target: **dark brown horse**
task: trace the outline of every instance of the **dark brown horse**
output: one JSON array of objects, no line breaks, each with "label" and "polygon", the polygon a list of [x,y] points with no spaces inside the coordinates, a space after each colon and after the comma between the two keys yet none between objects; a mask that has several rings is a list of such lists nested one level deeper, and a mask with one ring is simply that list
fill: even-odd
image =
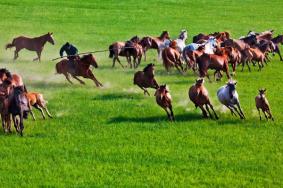
[{"label": "dark brown horse", "polygon": [[4,68],[0,69],[0,82],[1,84],[4,80],[9,79],[11,82],[13,87],[23,87],[25,91],[26,92],[27,92],[26,88],[23,82],[23,80],[21,76],[17,74],[11,74],[10,71]]},{"label": "dark brown horse", "polygon": [[280,52],[279,44],[283,45],[283,35],[278,35],[278,36],[271,39],[271,40],[275,46],[274,52],[278,54],[280,58],[280,61],[283,61],[283,59]]},{"label": "dark brown horse", "polygon": [[56,64],[56,69],[57,73],[62,74],[64,74],[67,80],[72,84],[73,84],[70,79],[69,76],[70,75],[77,80],[82,84],[85,84],[85,82],[84,82],[77,77],[77,76],[81,76],[85,78],[87,78],[93,80],[97,87],[101,87],[103,86],[95,77],[90,69],[90,65],[95,66],[93,67],[98,68],[98,66],[94,56],[91,54],[87,54],[89,55],[84,55],[82,58],[78,59],[75,65],[75,71],[73,71],[69,65],[69,60],[65,59],[62,60]]},{"label": "dark brown horse", "polygon": [[138,36],[134,36],[131,40],[126,42],[125,45],[124,50],[128,63],[131,69],[132,67],[131,57],[133,57],[134,67],[135,69],[140,64],[143,53],[143,47],[139,44],[140,42],[140,40]]},{"label": "dark brown horse", "polygon": [[34,61],[36,60],[41,61],[41,54],[45,44],[47,42],[52,43],[50,44],[54,45],[54,40],[52,36],[53,33],[49,33],[48,31],[48,33],[39,37],[31,38],[30,38],[23,36],[18,37],[13,39],[12,43],[10,43],[6,45],[6,49],[9,48],[15,47],[16,48],[14,54],[14,60],[16,60],[19,56],[18,54],[20,50],[25,49],[32,51],[36,51],[38,57],[34,59]]},{"label": "dark brown horse", "polygon": [[176,48],[171,47],[166,47],[162,52],[161,56],[162,54],[163,65],[164,65],[167,72],[169,72],[169,68],[175,66],[180,73],[183,74],[183,68],[181,58],[181,56],[179,52]]},{"label": "dark brown horse", "polygon": [[145,95],[146,93],[149,95],[150,95],[146,89],[147,88],[153,88],[157,89],[158,88],[158,84],[154,77],[154,67],[155,65],[151,63],[152,64],[148,64],[143,70],[144,71],[139,71],[135,73],[134,78],[134,84],[139,86],[144,92]]},{"label": "dark brown horse", "polygon": [[214,77],[215,75],[215,74],[221,72],[219,71],[224,71],[226,74],[228,79],[230,79],[229,70],[229,64],[228,66],[229,59],[231,56],[232,51],[232,47],[225,47],[224,49],[223,47],[222,55],[211,54],[207,54],[205,53],[198,58],[197,59],[197,65],[198,63],[200,77],[204,77],[207,76],[210,81],[210,79],[208,73],[208,69],[213,69],[215,70]]}]

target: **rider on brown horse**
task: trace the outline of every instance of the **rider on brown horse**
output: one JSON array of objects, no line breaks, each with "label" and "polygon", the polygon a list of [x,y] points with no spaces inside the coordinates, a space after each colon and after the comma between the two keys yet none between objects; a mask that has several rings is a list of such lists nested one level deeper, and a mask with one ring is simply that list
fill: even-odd
[{"label": "rider on brown horse", "polygon": [[67,55],[68,61],[69,59],[69,64],[71,69],[74,70],[76,69],[76,62],[79,57],[77,54],[78,54],[78,49],[74,46],[68,42],[65,42],[67,43],[63,45],[60,50],[60,56],[63,57],[63,55],[64,51]]}]

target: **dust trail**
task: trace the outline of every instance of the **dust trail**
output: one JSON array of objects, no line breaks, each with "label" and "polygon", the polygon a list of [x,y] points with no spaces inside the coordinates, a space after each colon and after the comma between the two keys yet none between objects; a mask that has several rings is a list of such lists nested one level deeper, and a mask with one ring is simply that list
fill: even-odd
[{"label": "dust trail", "polygon": [[132,93],[139,93],[143,90],[140,90],[136,88],[130,87],[132,88],[123,88],[122,90],[123,92]]}]

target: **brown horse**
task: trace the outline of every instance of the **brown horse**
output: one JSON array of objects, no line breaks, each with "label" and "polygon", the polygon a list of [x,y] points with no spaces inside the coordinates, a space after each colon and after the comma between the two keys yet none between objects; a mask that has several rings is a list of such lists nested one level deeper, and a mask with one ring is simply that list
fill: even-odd
[{"label": "brown horse", "polygon": [[139,86],[144,92],[145,95],[146,93],[149,95],[150,95],[146,88],[153,88],[157,89],[159,87],[157,82],[154,77],[154,67],[155,65],[151,63],[152,64],[148,64],[143,70],[144,71],[139,71],[135,73],[134,78],[134,84]]},{"label": "brown horse", "polygon": [[56,70],[58,74],[63,74],[70,83],[73,84],[70,79],[69,76],[70,75],[77,80],[82,84],[85,84],[85,82],[84,82],[77,77],[77,76],[81,76],[85,78],[87,78],[93,80],[97,87],[101,87],[103,86],[95,77],[90,69],[90,65],[95,66],[93,67],[98,68],[98,66],[94,56],[91,54],[87,54],[89,55],[85,55],[76,62],[75,71],[71,70],[71,68],[69,65],[69,60],[65,59],[62,60],[56,64]]},{"label": "brown horse", "polygon": [[[136,36],[135,36],[128,41],[124,42],[116,42],[110,45],[109,48],[109,58],[112,58],[113,59],[113,63],[112,67],[115,67],[115,65],[116,59],[120,65],[121,65],[123,69],[124,67],[121,63],[119,57],[119,56],[123,56],[126,57],[125,46],[127,42],[132,42],[137,43],[139,42],[139,38]],[[132,47],[128,47],[126,48],[130,48]],[[128,62],[128,59],[127,60]]]},{"label": "brown horse", "polygon": [[166,85],[162,85],[156,90],[155,95],[156,99],[156,103],[166,111],[168,118],[171,121],[175,121],[175,118],[173,113],[172,104],[172,98],[169,92],[169,90]]},{"label": "brown horse", "polygon": [[12,81],[11,83],[10,79],[5,79],[0,85],[0,109],[2,124],[3,131],[6,133],[9,132],[11,132],[11,121],[8,109],[9,107],[9,97],[12,86]]},{"label": "brown horse", "polygon": [[[140,40],[138,36],[136,36],[131,39],[131,40],[126,42],[125,45],[124,51],[129,65],[130,65],[130,68],[132,68],[131,57],[132,55],[134,63],[134,68],[138,68],[136,67],[140,64],[143,53],[143,47],[139,44],[140,42]],[[137,61],[138,59],[138,63]]]},{"label": "brown horse", "polygon": [[169,72],[169,68],[175,66],[180,73],[183,74],[183,68],[181,58],[181,56],[179,52],[176,48],[168,47],[166,47],[162,52],[161,56],[162,54],[163,65],[164,65],[167,72]]},{"label": "brown horse", "polygon": [[215,75],[215,74],[221,72],[219,71],[224,71],[226,74],[228,79],[230,79],[228,62],[232,52],[232,47],[226,47],[222,49],[222,55],[211,54],[207,54],[205,53],[198,58],[197,59],[197,65],[198,63],[200,77],[204,77],[207,76],[210,81],[211,81],[208,74],[208,69],[213,69],[215,70],[214,77]]},{"label": "brown horse", "polygon": [[146,45],[148,46],[144,49],[145,60],[146,58],[146,51],[149,49],[157,49],[158,55],[160,54],[160,50],[159,48],[161,44],[163,44],[166,39],[170,39],[170,36],[168,31],[163,31],[159,37],[157,37],[147,36],[142,38],[141,41],[145,41],[147,44],[151,44],[150,45]]},{"label": "brown horse", "polygon": [[23,36],[18,37],[13,39],[12,43],[10,43],[6,45],[6,49],[9,48],[15,47],[16,48],[14,54],[14,60],[16,60],[19,56],[18,54],[20,50],[25,49],[32,51],[36,51],[38,57],[34,59],[34,61],[36,60],[41,61],[41,54],[45,44],[47,42],[52,43],[50,44],[54,45],[54,40],[52,36],[53,33],[49,33],[48,31],[48,33],[39,37],[31,38],[30,38]]},{"label": "brown horse", "polygon": [[[214,110],[213,106],[212,106],[209,98],[207,89],[204,87],[203,82],[204,84],[204,79],[202,78],[199,79],[197,79],[195,84],[194,85],[190,87],[188,94],[190,99],[195,105],[196,109],[197,107],[201,108],[203,115],[204,118],[207,118],[207,111],[211,119],[212,118],[213,118],[209,110],[209,106],[214,113],[216,119],[218,119],[218,117],[215,111]],[[206,109],[206,111],[204,108],[204,104]]]},{"label": "brown horse", "polygon": [[283,45],[283,35],[278,35],[278,36],[271,39],[271,40],[275,46],[274,52],[278,54],[280,58],[280,61],[283,61],[283,59],[280,52],[279,44]]}]

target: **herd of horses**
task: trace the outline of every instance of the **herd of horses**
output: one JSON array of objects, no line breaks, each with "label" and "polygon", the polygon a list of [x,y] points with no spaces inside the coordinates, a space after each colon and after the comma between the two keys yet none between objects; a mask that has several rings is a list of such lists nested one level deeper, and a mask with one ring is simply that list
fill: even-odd
[{"label": "herd of horses", "polygon": [[[182,74],[191,68],[196,75],[198,71],[198,78],[195,84],[190,87],[188,94],[190,100],[198,107],[202,110],[203,117],[208,117],[213,118],[210,109],[213,113],[216,120],[219,118],[214,109],[209,98],[208,91],[204,85],[204,77],[208,77],[211,82],[208,72],[209,68],[214,70],[214,77],[220,80],[224,71],[229,81],[217,91],[217,96],[220,102],[230,110],[232,115],[238,116],[242,119],[246,118],[241,108],[235,82],[231,78],[235,73],[237,65],[242,64],[242,72],[246,64],[250,72],[250,62],[255,66],[257,62],[260,71],[270,60],[270,53],[277,53],[283,62],[278,45],[283,44],[283,34],[273,38],[273,29],[259,33],[251,31],[245,36],[238,39],[232,39],[229,32],[216,32],[208,35],[201,33],[193,37],[193,43],[186,44],[188,34],[186,30],[181,30],[178,38],[171,40],[168,31],[163,31],[160,36],[154,37],[150,36],[146,36],[141,39],[137,36],[132,37],[129,41],[121,42],[115,42],[109,46],[109,57],[113,59],[112,67],[115,67],[116,60],[123,68],[125,67],[120,61],[119,56],[126,56],[127,63],[130,68],[136,68],[140,65],[143,55],[146,62],[146,53],[149,49],[153,49],[157,50],[158,59],[162,59],[163,64],[167,72],[174,67]],[[20,75],[16,74],[11,74],[8,70],[4,68],[0,70],[0,109],[2,121],[2,125],[4,132],[11,132],[11,115],[16,131],[22,134],[24,128],[23,121],[30,113],[35,121],[32,106],[40,111],[45,120],[44,109],[50,118],[53,118],[46,106],[46,102],[41,93],[32,92],[28,92],[24,83]],[[151,62],[141,71],[137,71],[134,75],[134,84],[140,87],[146,94],[150,95],[146,88],[152,88],[156,89],[155,95],[157,104],[163,108],[166,112],[169,120],[175,121],[172,104],[172,99],[167,85],[159,85],[155,79],[154,69],[155,65]],[[82,84],[86,83],[77,77],[79,76],[93,80],[97,87],[104,86],[96,78],[91,71],[90,66],[98,68],[98,64],[94,55],[90,53],[76,59],[75,71],[71,69],[66,58],[56,64],[56,72],[64,75],[71,84],[70,76],[77,80]],[[48,42],[54,45],[53,33],[48,33],[39,37],[31,38],[21,36],[13,39],[12,42],[5,45],[6,49],[15,47],[14,60],[18,59],[20,50],[25,49],[36,52],[37,56],[34,60],[41,61],[41,54],[46,43]],[[260,109],[267,119],[273,119],[268,101],[265,95],[266,89],[260,89],[259,94],[255,99],[258,112],[261,120]],[[229,68],[230,63],[233,71],[230,75]]]}]

